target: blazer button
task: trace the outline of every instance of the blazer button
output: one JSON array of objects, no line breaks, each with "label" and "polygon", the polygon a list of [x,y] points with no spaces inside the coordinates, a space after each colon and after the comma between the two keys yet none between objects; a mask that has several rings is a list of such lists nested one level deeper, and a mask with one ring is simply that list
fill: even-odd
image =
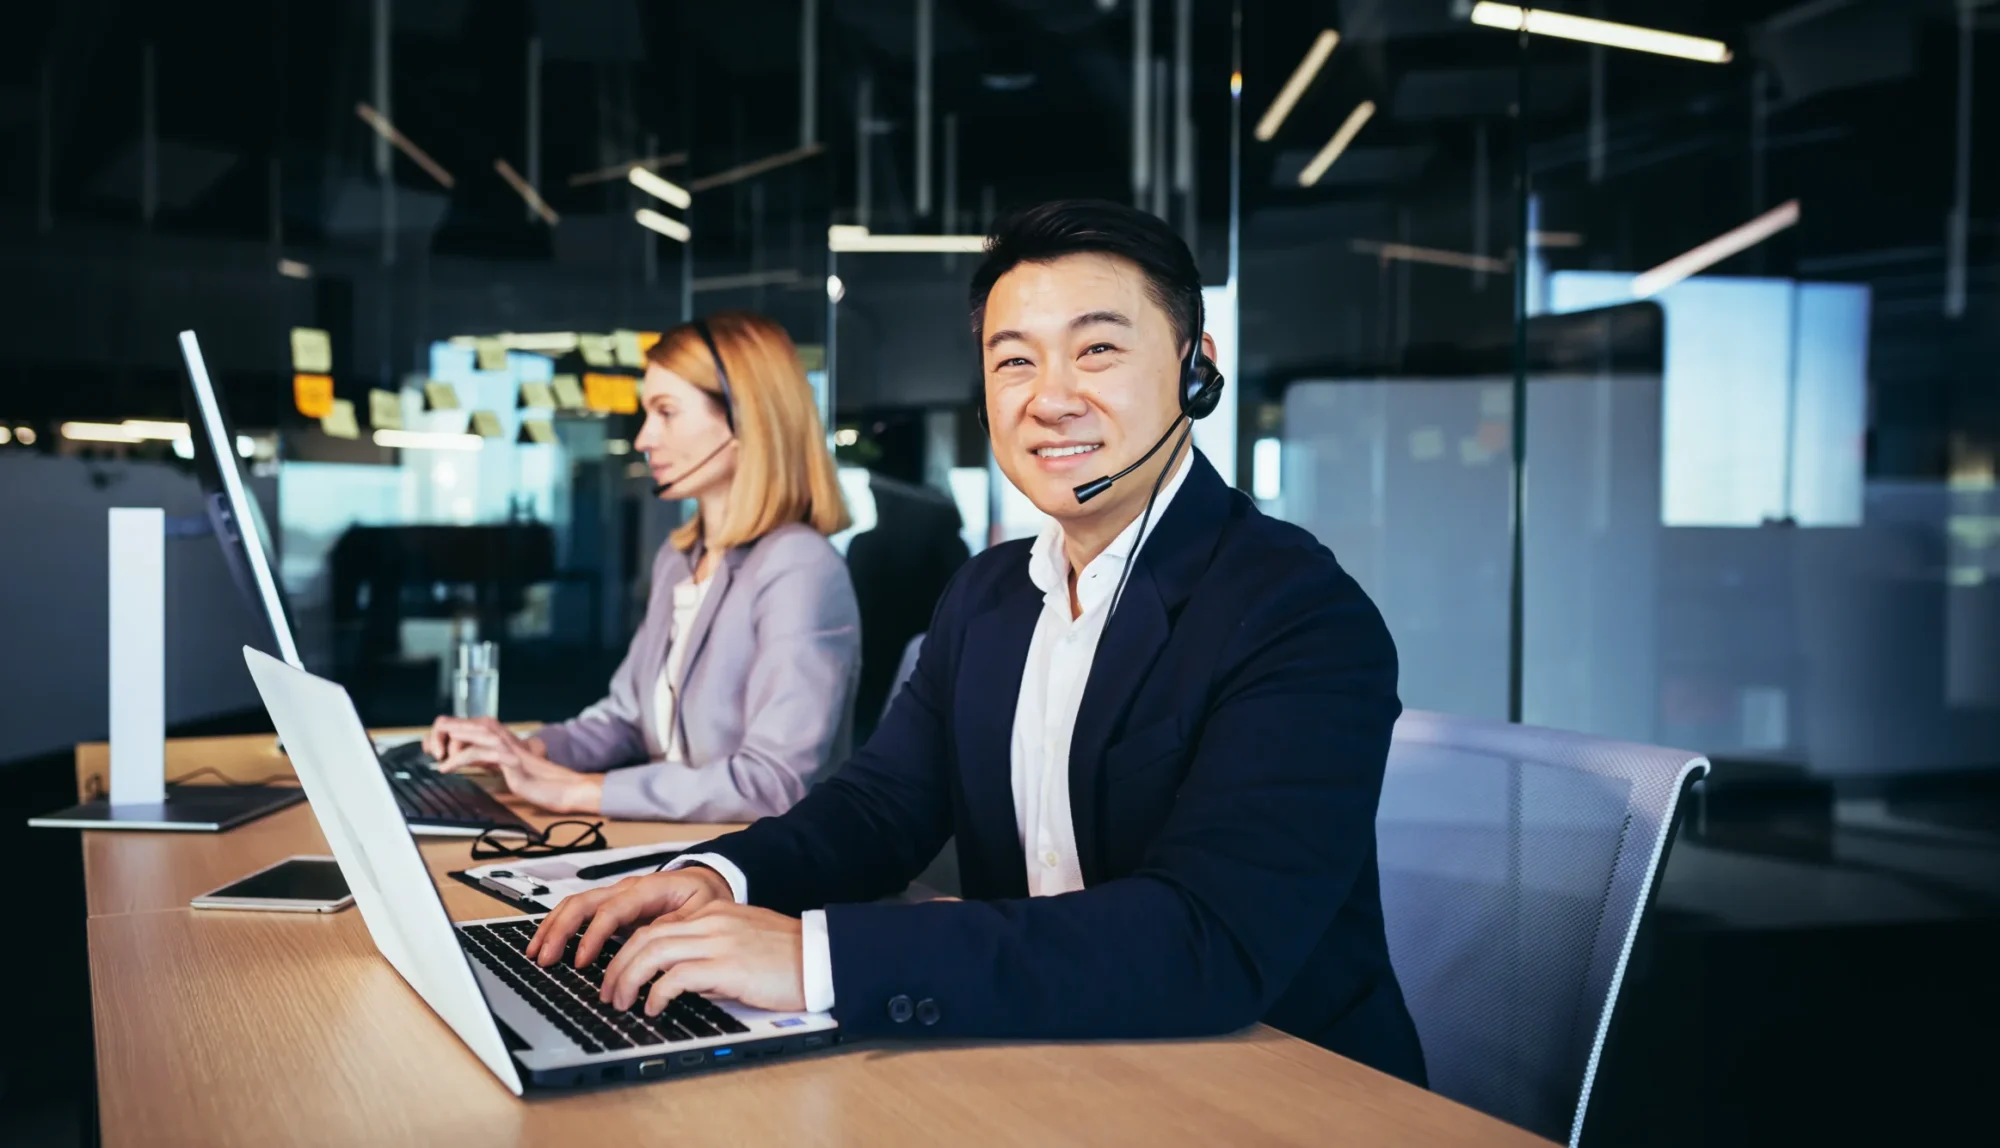
[{"label": "blazer button", "polygon": [[889,1018],[895,1023],[899,1024],[906,1023],[911,1019],[913,1012],[912,1000],[906,995],[899,994],[888,1000],[887,1009]]},{"label": "blazer button", "polygon": [[915,1014],[920,1023],[926,1026],[933,1026],[939,1021],[941,1014],[939,1007],[933,999],[925,998],[916,1004]]}]

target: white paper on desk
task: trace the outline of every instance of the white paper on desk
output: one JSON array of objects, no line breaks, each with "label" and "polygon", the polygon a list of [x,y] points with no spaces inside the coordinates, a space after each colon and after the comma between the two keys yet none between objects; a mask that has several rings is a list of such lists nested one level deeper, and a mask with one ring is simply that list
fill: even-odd
[{"label": "white paper on desk", "polygon": [[468,869],[466,875],[481,883],[494,886],[514,897],[552,909],[569,894],[614,884],[628,876],[643,875],[651,871],[650,867],[594,879],[576,877],[579,869],[627,858],[685,850],[699,842],[690,840],[661,842],[530,860],[506,860]]}]

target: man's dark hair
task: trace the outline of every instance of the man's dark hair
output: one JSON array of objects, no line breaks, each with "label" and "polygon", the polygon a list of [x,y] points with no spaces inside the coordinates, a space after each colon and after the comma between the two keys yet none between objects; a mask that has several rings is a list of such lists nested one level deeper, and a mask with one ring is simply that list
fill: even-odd
[{"label": "man's dark hair", "polygon": [[1058,200],[1011,212],[997,220],[987,240],[985,257],[974,273],[970,285],[971,328],[976,341],[983,331],[983,314],[992,287],[1004,274],[1023,263],[1046,263],[1069,255],[1090,253],[1117,256],[1136,264],[1146,278],[1149,297],[1168,314],[1178,348],[1199,337],[1200,274],[1192,254],[1184,241],[1159,218],[1130,206],[1103,200]]}]

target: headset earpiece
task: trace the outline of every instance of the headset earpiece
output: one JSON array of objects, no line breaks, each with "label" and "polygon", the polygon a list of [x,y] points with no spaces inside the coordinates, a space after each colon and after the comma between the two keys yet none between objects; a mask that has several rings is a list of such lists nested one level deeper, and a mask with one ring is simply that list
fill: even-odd
[{"label": "headset earpiece", "polygon": [[1202,419],[1218,408],[1225,381],[1214,362],[1205,355],[1197,352],[1184,375],[1181,408],[1189,419]]}]

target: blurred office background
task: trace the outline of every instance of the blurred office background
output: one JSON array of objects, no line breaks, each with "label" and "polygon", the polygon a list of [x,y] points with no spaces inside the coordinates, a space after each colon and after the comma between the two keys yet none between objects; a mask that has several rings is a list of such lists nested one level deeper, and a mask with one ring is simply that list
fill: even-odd
[{"label": "blurred office background", "polygon": [[[22,6],[0,48],[0,627],[8,646],[0,757],[7,825],[70,798],[69,746],[105,734],[104,507],[147,504],[198,515],[174,333],[199,332],[270,523],[307,664],[348,683],[373,723],[414,724],[436,712],[448,644],[473,633],[502,641],[502,711],[519,719],[565,716],[598,696],[641,612],[650,558],[684,510],[655,500],[633,447],[632,387],[648,337],[694,314],[751,307],[786,324],[822,402],[856,523],[842,538],[865,616],[862,729],[873,726],[895,659],[965,555],[1037,529],[1036,512],[1000,479],[972,415],[979,383],[964,294],[982,229],[1006,208],[1064,195],[1134,201],[1173,223],[1197,252],[1229,392],[1194,437],[1227,479],[1329,545],[1380,604],[1400,646],[1404,703],[1695,749],[1716,762],[1672,859],[1606,1069],[1593,1131],[1608,1142],[1736,1143],[1954,1128],[1987,1077],[2000,880],[2000,299],[2000,4],[1963,0],[1566,0],[1557,10],[1719,41],[1727,59],[1692,59],[1519,32],[1469,0],[741,0],[728,4],[586,0],[82,3]],[[7,829],[12,872],[44,873],[48,992],[29,1007],[38,1052],[0,1061],[0,1103],[26,1136],[87,1131],[90,1057],[73,843]],[[234,649],[259,631],[210,538],[170,545],[169,719],[177,733],[267,728]]]}]

